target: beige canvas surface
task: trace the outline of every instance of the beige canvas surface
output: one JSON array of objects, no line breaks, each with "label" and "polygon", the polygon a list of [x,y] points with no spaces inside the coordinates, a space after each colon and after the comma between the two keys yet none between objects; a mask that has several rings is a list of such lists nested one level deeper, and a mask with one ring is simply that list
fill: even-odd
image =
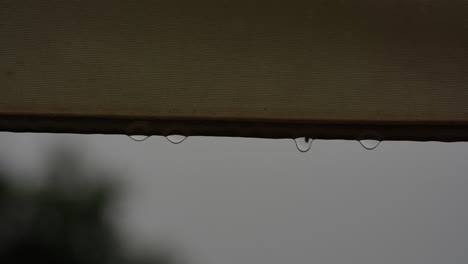
[{"label": "beige canvas surface", "polygon": [[304,122],[385,123],[468,124],[468,5],[466,1],[408,0],[376,1],[365,0],[289,1],[206,0],[144,1],[0,1],[0,116],[37,115],[42,116],[115,117],[180,120],[300,121]]}]

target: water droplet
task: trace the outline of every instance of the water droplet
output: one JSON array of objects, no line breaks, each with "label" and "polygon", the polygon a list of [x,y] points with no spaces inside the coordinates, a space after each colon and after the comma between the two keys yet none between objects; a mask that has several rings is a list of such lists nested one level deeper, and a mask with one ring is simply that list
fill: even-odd
[{"label": "water droplet", "polygon": [[364,140],[359,140],[359,142],[365,149],[370,150],[376,149],[380,144],[381,142],[380,140],[366,139]]},{"label": "water droplet", "polygon": [[297,149],[301,152],[306,152],[310,150],[313,140],[314,139],[302,137],[300,138],[298,138],[294,139]]},{"label": "water droplet", "polygon": [[143,135],[130,135],[129,137],[133,140],[139,142],[140,142],[144,141],[150,137],[151,136]]},{"label": "water droplet", "polygon": [[127,129],[127,135],[133,140],[139,142],[145,141],[147,139],[151,136],[149,130],[149,126],[147,122],[140,121],[136,121],[129,125]]},{"label": "water droplet", "polygon": [[179,144],[183,142],[187,137],[183,135],[170,135],[165,137],[169,140],[167,141],[169,141],[174,144]]}]

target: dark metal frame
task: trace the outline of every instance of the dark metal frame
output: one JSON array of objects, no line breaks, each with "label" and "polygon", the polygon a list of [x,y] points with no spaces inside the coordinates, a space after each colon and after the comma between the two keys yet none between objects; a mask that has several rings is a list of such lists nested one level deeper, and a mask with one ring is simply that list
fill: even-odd
[{"label": "dark metal frame", "polygon": [[233,120],[211,119],[167,119],[116,117],[42,116],[38,115],[0,115],[0,131],[21,132],[67,133],[86,134],[114,134],[137,135],[160,135],[165,136],[173,134],[179,134],[187,136],[215,136],[238,137],[277,138],[289,138],[308,137],[316,139],[342,139],[355,140],[366,139],[389,140],[434,141],[452,142],[459,141],[468,141],[468,123],[460,122],[364,122],[355,121],[329,122],[306,121],[262,120]]}]

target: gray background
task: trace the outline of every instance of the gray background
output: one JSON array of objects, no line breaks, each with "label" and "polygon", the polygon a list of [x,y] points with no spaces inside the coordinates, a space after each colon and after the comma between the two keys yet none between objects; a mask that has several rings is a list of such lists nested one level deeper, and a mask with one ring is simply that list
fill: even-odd
[{"label": "gray background", "polygon": [[[376,150],[367,151],[354,141],[315,141],[310,152],[304,154],[297,151],[291,139],[280,140],[194,137],[188,139],[180,145],[174,145],[161,137],[153,137],[139,144],[122,135],[68,135],[0,133],[0,160],[9,167],[26,175],[42,168],[48,151],[55,145],[65,145],[76,150],[90,164],[116,172],[113,176],[124,183],[125,189],[120,203],[113,212],[113,218],[122,231],[122,236],[137,250],[149,250],[160,242],[169,243],[187,263],[227,264],[248,263],[264,264],[277,263],[354,263],[359,264],[392,263],[468,263],[468,191],[468,143],[412,142],[383,142]],[[40,178],[16,179],[40,184]]]}]

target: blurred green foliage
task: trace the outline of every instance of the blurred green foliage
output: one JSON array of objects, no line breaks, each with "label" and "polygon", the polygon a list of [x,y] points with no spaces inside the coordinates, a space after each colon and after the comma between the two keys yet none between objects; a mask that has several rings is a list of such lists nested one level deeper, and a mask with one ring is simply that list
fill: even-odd
[{"label": "blurred green foliage", "polygon": [[164,264],[175,263],[168,252],[156,248],[149,256],[136,257],[128,252],[118,238],[117,232],[109,219],[106,211],[116,198],[118,193],[116,185],[102,179],[106,178],[98,174],[107,173],[94,168],[90,169],[79,162],[79,158],[72,152],[63,149],[55,152],[47,166],[44,185],[35,188],[28,186],[13,184],[12,177],[21,177],[5,170],[0,165],[0,263],[56,263],[79,264],[87,263],[112,264],[120,263],[137,264],[141,263]]}]

